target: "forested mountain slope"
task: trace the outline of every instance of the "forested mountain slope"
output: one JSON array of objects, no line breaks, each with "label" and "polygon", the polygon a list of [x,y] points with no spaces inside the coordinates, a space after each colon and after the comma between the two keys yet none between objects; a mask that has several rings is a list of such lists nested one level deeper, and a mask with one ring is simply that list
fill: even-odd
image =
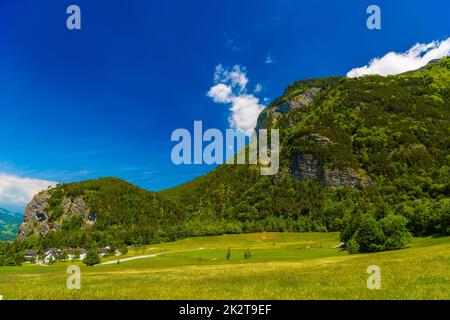
[{"label": "forested mountain slope", "polygon": [[204,176],[174,188],[155,193],[140,189],[120,180],[112,178],[62,185],[37,195],[28,207],[19,235],[20,240],[32,237],[29,241],[46,241],[46,245],[62,243],[70,246],[82,245],[94,241],[105,243],[116,241],[131,243],[146,243],[189,236],[262,231],[341,231],[343,240],[348,241],[356,235],[361,236],[366,225],[386,237],[405,224],[412,233],[418,235],[450,232],[450,58],[444,58],[416,71],[394,76],[368,76],[354,79],[338,77],[300,81],[289,86],[284,94],[263,111],[258,120],[258,128],[280,129],[280,171],[274,176],[261,176],[258,167],[250,165],[222,165]]},{"label": "forested mountain slope", "polygon": [[12,212],[8,210],[0,208],[0,241],[3,240],[13,240],[15,237],[19,228],[20,223],[22,219],[23,218],[21,214]]}]

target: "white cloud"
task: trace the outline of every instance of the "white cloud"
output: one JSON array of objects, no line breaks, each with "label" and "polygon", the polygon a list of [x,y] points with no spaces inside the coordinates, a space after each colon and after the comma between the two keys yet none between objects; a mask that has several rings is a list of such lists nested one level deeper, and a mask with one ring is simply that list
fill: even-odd
[{"label": "white cloud", "polygon": [[233,98],[231,110],[232,114],[230,118],[230,123],[232,127],[242,131],[247,134],[251,135],[257,123],[257,119],[264,106],[261,105],[258,98],[252,95],[242,95]]},{"label": "white cloud", "polygon": [[219,83],[211,88],[209,92],[208,91],[208,96],[212,98],[214,102],[219,103],[229,103],[231,102],[231,98],[233,94],[232,89],[231,87],[222,83]]},{"label": "white cloud", "polygon": [[347,73],[347,77],[353,78],[354,77],[359,77],[370,74],[377,74],[385,76],[388,75],[398,74],[420,68],[426,65],[432,60],[441,58],[450,54],[450,38],[443,41],[436,41],[426,44],[417,44],[415,45],[407,51],[402,53],[390,52],[380,58],[376,58],[370,61],[368,65],[353,69]]},{"label": "white cloud", "polygon": [[0,205],[25,205],[32,199],[34,195],[50,186],[54,186],[56,182],[37,179],[27,178],[17,176],[6,173],[0,173]]},{"label": "white cloud", "polygon": [[265,61],[265,64],[269,64],[273,63],[273,59],[271,55],[272,54],[267,54]]},{"label": "white cloud", "polygon": [[[242,69],[237,65],[230,70],[226,69],[221,65],[217,65],[215,70],[214,79],[215,85],[211,87],[207,95],[217,103],[225,103],[231,105],[230,109],[231,113],[229,120],[231,127],[250,135],[252,134],[256,125],[258,116],[265,106],[260,103],[258,98],[252,94],[248,94],[246,88],[249,81],[244,68]],[[257,84],[255,92],[259,92],[262,88],[260,84]]]},{"label": "white cloud", "polygon": [[234,89],[238,89],[240,92],[244,91],[249,81],[247,77],[245,71],[245,67],[242,71],[240,66],[236,65],[230,70],[225,69],[220,63],[215,70],[214,79],[215,83],[223,83],[229,85]]},{"label": "white cloud", "polygon": [[263,88],[262,89],[262,85],[258,83],[255,87],[254,92],[257,93],[261,92]]}]

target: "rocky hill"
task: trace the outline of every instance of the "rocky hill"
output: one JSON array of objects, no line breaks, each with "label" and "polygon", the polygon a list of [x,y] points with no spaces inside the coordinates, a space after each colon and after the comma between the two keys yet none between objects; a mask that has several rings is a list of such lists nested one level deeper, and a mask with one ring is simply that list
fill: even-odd
[{"label": "rocky hill", "polygon": [[22,223],[18,235],[18,240],[24,240],[30,238],[38,239],[45,238],[56,245],[62,242],[69,246],[75,246],[87,244],[97,240],[114,239],[129,243],[146,243],[157,240],[161,237],[170,239],[170,229],[185,219],[183,210],[174,203],[165,199],[154,193],[139,188],[119,179],[113,178],[103,178],[83,182],[59,185],[52,189],[43,191],[35,196],[31,202],[27,205]]},{"label": "rocky hill", "polygon": [[116,239],[125,242],[151,242],[188,236],[263,231],[341,231],[345,241],[354,233],[364,214],[379,220],[392,215],[404,216],[408,229],[415,234],[450,233],[450,58],[444,58],[416,71],[396,76],[370,76],[354,79],[335,77],[295,82],[261,114],[258,120],[258,128],[278,128],[280,132],[280,171],[274,176],[261,176],[258,167],[249,165],[224,165],[199,178],[180,186],[157,193],[145,191],[120,180],[112,178],[62,185],[38,194],[28,206],[19,233],[19,240],[44,238],[50,243],[78,244],[93,241],[105,241]]}]

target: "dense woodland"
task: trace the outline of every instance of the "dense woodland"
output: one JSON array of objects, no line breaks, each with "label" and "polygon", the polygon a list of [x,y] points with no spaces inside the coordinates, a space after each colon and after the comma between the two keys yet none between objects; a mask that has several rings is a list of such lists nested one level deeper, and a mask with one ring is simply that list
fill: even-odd
[{"label": "dense woodland", "polygon": [[[185,204],[192,215],[197,227],[207,233],[217,227],[217,223],[206,224],[202,221],[222,219],[224,232],[283,231],[340,231],[343,242],[362,238],[363,231],[369,224],[377,245],[367,247],[361,239],[361,251],[372,251],[402,247],[409,233],[418,236],[450,233],[450,58],[430,63],[424,69],[396,76],[368,76],[356,79],[340,78],[316,79],[298,82],[291,85],[282,97],[273,102],[271,108],[304,92],[310,88],[320,86],[322,91],[309,106],[293,110],[275,119],[267,117],[265,127],[280,128],[281,140],[281,174],[274,178],[259,176],[258,170],[250,166],[223,166],[203,177],[162,193]],[[301,181],[284,172],[282,168],[291,168],[293,156],[300,153],[312,154],[330,168],[351,168],[372,180],[370,186],[358,191],[347,187],[326,188],[320,180]],[[310,141],[311,133],[326,137],[333,143],[322,145]],[[395,236],[401,238],[393,244]]]},{"label": "dense woodland", "polygon": [[[261,176],[258,167],[247,165],[224,165],[201,177],[186,184],[157,193],[145,191],[120,180],[109,178],[62,185],[52,191],[50,219],[61,219],[61,201],[66,197],[82,197],[97,216],[95,226],[90,229],[80,229],[82,221],[71,218],[63,223],[62,231],[49,233],[43,237],[31,237],[21,243],[3,244],[0,253],[34,247],[44,248],[60,246],[90,246],[94,242],[100,245],[147,244],[193,236],[266,231],[318,232],[339,231],[350,252],[365,252],[401,248],[406,244],[411,235],[417,236],[450,234],[450,58],[444,58],[416,71],[396,76],[367,76],[355,79],[337,77],[300,81],[289,86],[284,95],[272,103],[268,110],[315,87],[321,87],[320,92],[309,106],[272,117],[269,113],[263,125],[268,128],[279,128],[281,143],[280,173],[273,177]],[[328,168],[348,168],[371,180],[370,186],[360,189],[345,187],[328,188],[319,179],[299,180],[291,174],[293,156],[306,153],[312,155]],[[323,146],[307,138],[312,134],[328,138],[332,142]],[[8,259],[14,259],[12,252]]]}]

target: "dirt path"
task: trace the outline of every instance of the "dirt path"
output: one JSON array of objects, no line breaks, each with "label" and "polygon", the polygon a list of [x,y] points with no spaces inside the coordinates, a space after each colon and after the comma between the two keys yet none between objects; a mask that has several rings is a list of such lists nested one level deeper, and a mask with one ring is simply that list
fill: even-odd
[{"label": "dirt path", "polygon": [[118,261],[123,262],[135,260],[140,259],[150,258],[158,256],[162,254],[163,253],[160,253],[158,254],[144,255],[127,258],[120,259],[116,260],[109,261],[102,263],[98,264],[100,265],[104,265],[117,264]]},{"label": "dirt path", "polygon": [[201,250],[204,248],[199,248],[197,249],[188,250],[180,251],[170,251],[153,254],[147,255],[143,255],[126,258],[116,260],[108,261],[103,263],[97,264],[100,265],[106,265],[117,264],[118,261],[123,262],[141,259],[150,258],[156,257],[164,254],[179,253],[193,251]]}]

